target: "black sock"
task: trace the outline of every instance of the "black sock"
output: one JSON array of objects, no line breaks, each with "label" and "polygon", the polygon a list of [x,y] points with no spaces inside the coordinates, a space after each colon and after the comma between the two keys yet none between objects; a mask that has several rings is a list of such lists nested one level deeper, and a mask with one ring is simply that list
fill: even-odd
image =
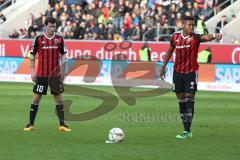
[{"label": "black sock", "polygon": [[187,119],[187,126],[186,131],[190,132],[189,131],[191,130],[191,126],[193,118],[194,112],[194,99],[191,97],[187,97],[185,98],[186,104]]},{"label": "black sock", "polygon": [[187,122],[186,106],[186,103],[184,99],[179,99],[179,106],[180,116],[182,120],[184,126],[184,130],[188,129],[187,128],[188,123]]},{"label": "black sock", "polygon": [[30,124],[33,125],[34,125],[35,118],[38,110],[38,104],[31,104],[30,111]]},{"label": "black sock", "polygon": [[56,110],[59,120],[60,125],[64,125],[64,109],[63,105],[56,105]]}]

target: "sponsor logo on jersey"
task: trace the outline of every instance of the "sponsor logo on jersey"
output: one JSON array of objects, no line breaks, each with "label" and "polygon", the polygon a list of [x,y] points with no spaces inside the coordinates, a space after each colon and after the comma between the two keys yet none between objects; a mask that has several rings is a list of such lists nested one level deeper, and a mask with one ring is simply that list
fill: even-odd
[{"label": "sponsor logo on jersey", "polygon": [[181,46],[176,46],[177,49],[188,48],[190,48],[190,45],[179,45]]},{"label": "sponsor logo on jersey", "polygon": [[59,47],[55,46],[43,46],[42,49],[57,49]]}]

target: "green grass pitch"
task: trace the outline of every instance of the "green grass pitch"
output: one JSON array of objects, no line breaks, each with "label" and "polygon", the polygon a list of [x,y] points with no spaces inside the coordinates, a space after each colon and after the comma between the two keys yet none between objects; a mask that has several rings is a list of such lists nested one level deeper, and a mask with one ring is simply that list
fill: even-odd
[{"label": "green grass pitch", "polygon": [[[240,93],[208,92],[198,91],[197,96],[195,115],[192,128],[193,134],[193,139],[183,140],[177,140],[174,136],[182,131],[182,124],[179,118],[177,101],[173,93],[169,93],[162,96],[147,98],[138,98],[136,106],[132,107],[120,100],[117,108],[110,112],[98,118],[87,121],[75,122],[67,122],[72,129],[70,133],[57,132],[58,122],[54,112],[54,106],[53,97],[49,95],[43,97],[39,109],[35,124],[37,129],[32,132],[24,132],[23,129],[28,120],[28,114],[32,96],[32,84],[12,83],[0,83],[0,143],[0,160],[85,160],[179,160],[239,160],[240,154]],[[88,111],[94,108],[102,101],[87,97],[68,95],[64,95],[64,99],[70,99],[74,101],[71,111],[75,113],[79,113]],[[123,129],[126,135],[125,141],[120,144],[105,144],[108,131],[114,127],[119,127]],[[97,89],[110,92],[116,95],[116,93],[112,87],[94,87]],[[155,118],[148,118],[152,114],[158,115]]]}]

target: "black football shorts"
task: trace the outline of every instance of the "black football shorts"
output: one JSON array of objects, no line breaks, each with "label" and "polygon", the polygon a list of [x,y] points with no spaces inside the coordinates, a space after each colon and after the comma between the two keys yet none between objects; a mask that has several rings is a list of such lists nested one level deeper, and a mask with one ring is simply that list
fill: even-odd
[{"label": "black football shorts", "polygon": [[195,93],[197,91],[197,87],[198,77],[197,70],[196,72],[184,73],[179,73],[174,71],[173,76],[173,84],[172,88],[173,92],[180,93]]},{"label": "black football shorts", "polygon": [[45,95],[47,94],[48,86],[50,86],[51,93],[52,95],[56,95],[61,94],[64,90],[63,84],[64,83],[60,82],[60,78],[58,77],[37,77],[35,84],[33,87],[33,92],[39,94]]}]

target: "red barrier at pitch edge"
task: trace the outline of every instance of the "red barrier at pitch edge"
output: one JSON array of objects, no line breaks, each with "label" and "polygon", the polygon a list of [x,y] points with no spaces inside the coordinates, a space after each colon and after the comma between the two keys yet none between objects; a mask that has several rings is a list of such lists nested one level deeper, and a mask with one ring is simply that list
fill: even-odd
[{"label": "red barrier at pitch edge", "polygon": [[[144,43],[136,42],[132,42],[131,48],[121,48],[120,42],[116,42],[115,49],[111,51],[107,51],[104,47],[107,43],[115,43],[104,41],[70,41],[66,41],[66,45],[69,51],[67,57],[70,58],[89,59],[95,56],[97,59],[110,60],[123,60],[138,61],[139,57],[138,52],[141,47]],[[204,49],[210,46],[212,53],[212,63],[231,64],[240,64],[240,45],[215,44],[201,44],[199,52]],[[27,53],[30,51],[31,47],[32,40],[20,40],[0,39],[0,56],[5,57],[26,57]],[[164,58],[169,45],[168,43],[152,43],[148,42],[151,49],[151,57],[152,61],[163,61]],[[173,60],[175,56],[171,59]],[[121,53],[121,56],[118,55]]]}]

